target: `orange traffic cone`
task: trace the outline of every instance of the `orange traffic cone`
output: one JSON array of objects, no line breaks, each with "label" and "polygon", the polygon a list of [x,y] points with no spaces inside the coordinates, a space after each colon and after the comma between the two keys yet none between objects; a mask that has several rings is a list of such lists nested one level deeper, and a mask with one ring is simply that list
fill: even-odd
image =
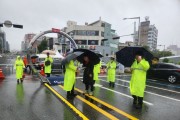
[{"label": "orange traffic cone", "polygon": [[0,69],[0,79],[4,79],[5,77],[2,71],[2,69]]},{"label": "orange traffic cone", "polygon": [[41,67],[40,75],[41,74],[43,76],[45,76],[44,69],[43,71],[43,67]]}]

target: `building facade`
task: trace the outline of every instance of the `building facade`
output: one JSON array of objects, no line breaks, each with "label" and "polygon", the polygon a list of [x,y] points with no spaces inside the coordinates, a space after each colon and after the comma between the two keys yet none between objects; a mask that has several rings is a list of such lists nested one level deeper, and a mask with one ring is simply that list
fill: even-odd
[{"label": "building facade", "polygon": [[6,33],[0,29],[0,53],[3,53],[11,51],[10,50],[10,46],[7,40],[6,39]]},{"label": "building facade", "polygon": [[36,34],[32,33],[27,33],[29,34],[25,34],[23,42],[21,42],[21,49],[22,51],[26,51],[28,48],[28,46],[30,42]]},{"label": "building facade", "polygon": [[[75,41],[79,48],[92,49],[94,50],[98,48],[99,49],[99,46],[104,46],[112,48],[110,49],[111,53],[117,51],[118,47],[118,40],[112,40],[113,37],[117,36],[115,32],[115,30],[111,29],[111,24],[108,23],[101,20],[101,17],[100,19],[94,22],[89,24],[87,23],[84,24],[86,25],[77,25],[77,22],[73,21],[68,21],[67,23],[67,27],[66,27],[63,29],[62,30],[71,36]],[[64,38],[60,35],[59,34],[59,39],[61,39],[61,41],[64,41]],[[103,53],[103,49],[100,49],[101,51],[99,52]],[[107,39],[106,41],[102,42],[103,39]],[[105,52],[104,54],[106,54]]]},{"label": "building facade", "polygon": [[[156,27],[154,26],[156,25],[150,25],[150,22],[147,18],[146,21],[142,22],[141,21],[140,30],[140,46],[147,46],[151,49],[149,50],[156,50],[157,46],[158,31]],[[134,44],[137,45],[137,43]]]}]

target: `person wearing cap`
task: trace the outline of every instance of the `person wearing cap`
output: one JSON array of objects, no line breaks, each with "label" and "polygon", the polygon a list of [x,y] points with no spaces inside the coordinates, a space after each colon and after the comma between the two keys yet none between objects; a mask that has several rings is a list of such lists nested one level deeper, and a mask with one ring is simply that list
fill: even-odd
[{"label": "person wearing cap", "polygon": [[45,60],[45,66],[44,64],[45,68],[45,74],[48,76],[46,77],[50,77],[51,72],[51,68],[53,61],[52,56],[51,58],[48,52],[47,55],[47,56]]},{"label": "person wearing cap", "polygon": [[141,51],[137,51],[139,52],[136,52],[135,56],[135,60],[131,66],[131,70],[132,74],[130,82],[130,92],[133,98],[134,98],[133,103],[133,104],[137,109],[141,109],[142,108],[144,93],[146,85],[146,76],[147,70],[148,70],[150,66],[148,61],[145,60],[143,56],[143,52]]},{"label": "person wearing cap", "polygon": [[21,80],[21,84],[23,82],[23,78],[22,80],[23,74],[23,68],[25,68],[25,66],[23,62],[23,61],[20,56],[17,56],[17,58],[14,65],[14,69],[16,70],[16,76],[17,82],[18,84]]},{"label": "person wearing cap", "polygon": [[107,79],[109,83],[109,87],[114,87],[115,83],[116,67],[116,62],[114,56],[111,56],[111,58],[109,62],[108,62],[106,66],[107,66]]}]

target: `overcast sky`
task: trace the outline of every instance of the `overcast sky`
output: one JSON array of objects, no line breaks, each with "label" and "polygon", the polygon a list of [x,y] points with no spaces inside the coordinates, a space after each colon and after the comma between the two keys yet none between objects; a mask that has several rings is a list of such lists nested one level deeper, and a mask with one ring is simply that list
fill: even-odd
[{"label": "overcast sky", "polygon": [[[9,20],[16,24],[21,24],[25,27],[23,29],[11,28],[2,27],[1,29],[6,32],[7,40],[9,41],[11,50],[16,49],[21,50],[21,43],[26,33],[38,33],[42,31],[48,30],[52,28],[62,28],[66,26],[66,22],[69,20],[77,21],[78,24],[83,24],[86,22],[90,23],[98,20],[100,16],[102,20],[112,24],[112,28],[115,29],[118,35],[124,35],[133,33],[133,22],[139,20],[121,20],[125,17],[136,17],[140,16],[143,22],[145,16],[149,16],[151,24],[155,24],[159,32],[158,39],[158,44],[164,45],[168,46],[174,44],[180,45],[180,0],[0,0],[0,23],[4,22],[5,20]],[[122,37],[120,41],[123,42],[127,40],[133,40],[133,37]]]}]

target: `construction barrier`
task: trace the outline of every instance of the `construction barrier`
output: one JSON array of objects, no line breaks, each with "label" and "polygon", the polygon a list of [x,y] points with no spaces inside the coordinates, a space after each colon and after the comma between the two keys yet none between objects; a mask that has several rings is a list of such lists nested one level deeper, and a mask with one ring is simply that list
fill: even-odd
[{"label": "construction barrier", "polygon": [[5,77],[2,71],[2,69],[0,69],[0,79],[4,79]]},{"label": "construction barrier", "polygon": [[41,69],[40,74],[43,76],[45,76],[44,70],[42,66]]}]

